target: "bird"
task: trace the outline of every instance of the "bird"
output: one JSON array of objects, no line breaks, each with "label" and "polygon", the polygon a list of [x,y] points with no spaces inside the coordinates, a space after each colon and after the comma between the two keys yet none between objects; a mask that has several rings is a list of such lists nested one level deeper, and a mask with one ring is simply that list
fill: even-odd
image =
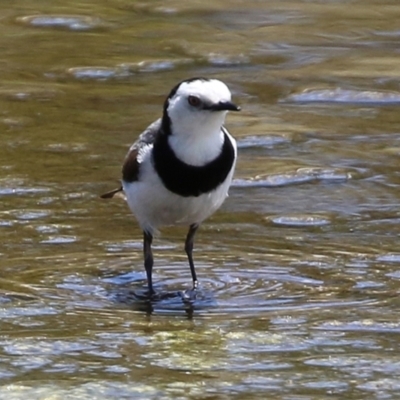
[{"label": "bird", "polygon": [[217,79],[197,77],[184,80],[174,86],[164,101],[162,116],[147,127],[129,149],[122,167],[122,186],[102,195],[102,199],[109,199],[119,192],[123,192],[129,207],[143,232],[143,247],[144,265],[147,281],[147,294],[150,298],[155,296],[152,275],[153,267],[152,238],[161,226],[185,225],[189,227],[184,246],[190,268],[193,286],[192,290],[196,293],[198,282],[193,257],[194,238],[200,224],[220,207],[227,196],[234,172],[237,158],[237,142],[224,126],[227,111],[240,111],[240,107],[232,102],[230,90],[225,83]]}]

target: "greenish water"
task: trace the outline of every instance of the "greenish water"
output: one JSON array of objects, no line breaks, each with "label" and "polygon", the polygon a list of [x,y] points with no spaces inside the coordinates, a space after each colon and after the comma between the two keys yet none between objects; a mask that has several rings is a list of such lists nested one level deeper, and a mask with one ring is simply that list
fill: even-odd
[{"label": "greenish water", "polygon": [[[400,7],[396,1],[217,1],[211,2],[63,1],[39,2],[15,0],[0,5],[0,135],[0,233],[2,240],[0,286],[0,399],[285,399],[397,399],[400,388],[399,252],[400,216],[400,106],[399,31]],[[222,209],[202,225],[197,238],[195,256],[201,291],[191,311],[176,296],[153,304],[151,311],[131,295],[145,285],[140,230],[123,201],[101,201],[98,195],[118,185],[121,163],[129,146],[149,123],[160,116],[164,96],[180,80],[195,76],[215,77],[227,82],[243,112],[228,116],[227,125],[239,144],[239,163],[230,195]],[[155,241],[155,289],[173,292],[190,288],[190,272],[183,249],[185,228],[167,228]]]}]

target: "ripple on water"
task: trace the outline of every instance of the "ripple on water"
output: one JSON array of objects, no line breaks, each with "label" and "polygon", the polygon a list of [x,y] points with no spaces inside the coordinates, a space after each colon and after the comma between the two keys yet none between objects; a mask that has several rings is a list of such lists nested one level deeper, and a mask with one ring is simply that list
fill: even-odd
[{"label": "ripple on water", "polygon": [[331,219],[327,216],[315,215],[285,215],[281,216],[266,217],[266,220],[271,222],[277,225],[293,227],[315,227],[328,225],[331,223]]},{"label": "ripple on water", "polygon": [[77,79],[87,79],[102,80],[124,78],[131,76],[138,73],[146,73],[167,71],[174,69],[183,64],[187,64],[192,61],[188,59],[180,59],[176,60],[161,60],[143,61],[135,63],[122,63],[115,66],[108,67],[102,66],[92,66],[88,67],[82,66],[74,67],[67,69],[67,74],[72,76]]},{"label": "ripple on water", "polygon": [[272,175],[267,177],[261,176],[256,176],[255,178],[245,179],[235,179],[232,185],[235,187],[274,187],[313,182],[322,181],[329,183],[340,182],[346,181],[352,178],[352,173],[338,169],[328,168],[300,168],[295,171],[282,174]]},{"label": "ripple on water", "polygon": [[0,303],[18,302],[25,301],[32,301],[36,299],[36,297],[32,295],[17,292],[7,291],[0,290]]},{"label": "ripple on water", "polygon": [[1,186],[1,181],[0,184],[0,196],[5,195],[20,195],[35,194],[39,194],[46,193],[50,191],[50,189],[41,187],[5,187]]},{"label": "ripple on water", "polygon": [[379,322],[369,319],[365,320],[350,322],[341,322],[337,321],[329,322],[324,323],[314,329],[332,330],[344,332],[348,331],[353,332],[367,332],[396,333],[400,333],[400,322]]},{"label": "ripple on water", "polygon": [[54,307],[48,306],[44,304],[36,302],[30,302],[29,305],[15,307],[15,305],[10,305],[10,307],[6,307],[4,306],[0,308],[0,317],[2,320],[6,319],[15,320],[21,317],[35,317],[39,316],[41,317],[47,315],[55,315],[59,313]]},{"label": "ripple on water", "polygon": [[[227,315],[240,312],[243,316],[269,310],[297,307],[303,295],[287,293],[287,288],[295,286],[302,290],[312,290],[324,284],[322,281],[299,273],[295,268],[273,267],[265,265],[258,269],[246,269],[232,270],[226,266],[204,265],[198,262],[197,265],[200,276],[200,284],[195,296],[190,293],[191,284],[189,268],[185,263],[174,263],[167,266],[155,268],[155,288],[157,295],[153,300],[149,311],[159,314],[181,313],[191,311],[201,313]],[[144,305],[144,293],[146,289],[146,281],[143,267],[133,273],[124,273],[119,276],[106,276],[103,280],[107,285],[108,297],[117,303],[126,304],[137,309]],[[163,265],[167,264],[164,260]]]},{"label": "ripple on water", "polygon": [[393,398],[390,394],[386,393],[387,390],[395,392],[400,391],[400,383],[398,379],[388,378],[384,378],[376,380],[370,381],[357,385],[357,388],[365,391],[372,392],[376,392],[376,398],[388,399]]},{"label": "ripple on water", "polygon": [[17,18],[17,22],[22,23],[29,26],[43,28],[59,28],[77,31],[82,31],[91,30],[100,27],[104,25],[100,19],[95,17],[78,15],[53,15],[50,14],[46,15],[31,15],[19,17]]},{"label": "ripple on water", "polygon": [[20,220],[34,220],[44,218],[50,215],[51,214],[50,210],[25,210],[21,211],[18,211],[13,213],[19,221]]},{"label": "ripple on water", "polygon": [[400,254],[390,253],[386,254],[379,255],[376,259],[377,261],[382,262],[396,263],[400,263]]},{"label": "ripple on water", "polygon": [[87,148],[86,144],[80,143],[52,143],[47,146],[46,149],[51,152],[70,153],[76,153],[85,151]]},{"label": "ripple on water", "polygon": [[6,178],[0,180],[0,196],[5,195],[20,195],[37,194],[41,194],[50,192],[51,190],[50,188],[40,187],[29,186],[25,184],[25,183],[22,179]]},{"label": "ripple on water", "polygon": [[118,70],[118,68],[112,67],[93,66],[91,67],[75,67],[67,69],[67,73],[77,79],[87,79],[104,80],[113,78],[124,77],[128,76],[129,74],[123,71]]},{"label": "ripple on water", "polygon": [[341,103],[370,104],[384,105],[389,104],[395,104],[400,103],[400,93],[396,92],[351,90],[338,88],[333,89],[307,89],[300,93],[295,93],[287,97],[284,101],[304,103],[318,102]]},{"label": "ripple on water", "polygon": [[244,55],[227,55],[215,53],[211,53],[206,57],[206,61],[213,66],[222,67],[229,67],[242,66],[248,64],[250,64],[250,58]]},{"label": "ripple on water", "polygon": [[171,70],[176,68],[182,65],[186,65],[194,62],[193,60],[188,58],[180,58],[182,59],[177,59],[171,60],[173,59],[155,60],[145,60],[140,62],[134,63],[123,63],[118,65],[117,67],[123,70],[127,71],[131,73],[150,72],[158,72]]},{"label": "ripple on water", "polygon": [[59,235],[55,236],[50,236],[47,238],[41,241],[40,242],[40,243],[45,244],[68,244],[76,242],[78,239],[76,236],[72,235]]},{"label": "ripple on water", "polygon": [[[31,100],[42,101],[51,101],[56,97],[62,94],[63,92],[57,89],[50,87],[31,87],[25,86],[22,88],[13,87],[9,88],[4,88],[0,89],[0,97],[1,97],[7,100],[20,101],[27,101]],[[24,121],[24,119],[21,120]]]},{"label": "ripple on water", "polygon": [[237,144],[239,149],[243,149],[255,147],[259,148],[260,147],[268,148],[272,148],[278,145],[290,143],[292,141],[287,137],[275,135],[273,136],[250,136],[240,139]]},{"label": "ripple on water", "polygon": [[196,62],[205,63],[214,66],[221,66],[223,67],[241,65],[250,61],[244,57],[234,57],[212,54],[206,57],[199,57],[195,56],[191,58],[166,59],[156,60],[145,60],[138,62],[127,62],[112,66],[80,66],[69,68],[66,73],[77,79],[89,79],[100,80],[126,78],[136,74],[145,73],[154,73],[173,70],[183,66],[187,66]]}]

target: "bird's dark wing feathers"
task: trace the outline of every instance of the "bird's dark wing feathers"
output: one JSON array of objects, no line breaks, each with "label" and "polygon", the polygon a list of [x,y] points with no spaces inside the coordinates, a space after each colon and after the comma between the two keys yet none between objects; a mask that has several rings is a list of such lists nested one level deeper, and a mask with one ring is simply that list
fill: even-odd
[{"label": "bird's dark wing feathers", "polygon": [[[140,163],[138,160],[138,156],[141,149],[146,146],[153,144],[155,140],[156,136],[160,129],[161,125],[161,119],[159,119],[146,128],[140,135],[136,142],[132,145],[125,159],[122,170],[122,177],[124,181],[129,182],[133,182],[138,180],[139,174],[139,169]],[[111,198],[117,193],[123,190],[121,186],[120,188],[113,190],[102,195],[99,197],[106,199]]]},{"label": "bird's dark wing feathers", "polygon": [[138,156],[141,149],[146,146],[153,144],[161,126],[161,118],[153,123],[141,134],[136,142],[132,146],[126,157],[122,170],[122,177],[124,181],[129,182],[133,182],[138,180],[139,172],[139,167],[140,163],[138,160]]}]

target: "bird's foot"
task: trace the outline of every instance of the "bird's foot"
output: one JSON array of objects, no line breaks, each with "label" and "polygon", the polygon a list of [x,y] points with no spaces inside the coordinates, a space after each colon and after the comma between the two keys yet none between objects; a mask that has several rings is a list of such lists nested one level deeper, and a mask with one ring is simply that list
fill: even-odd
[{"label": "bird's foot", "polygon": [[187,290],[182,293],[182,297],[183,301],[188,302],[192,302],[196,300],[198,287],[198,282],[194,280],[192,289]]}]

